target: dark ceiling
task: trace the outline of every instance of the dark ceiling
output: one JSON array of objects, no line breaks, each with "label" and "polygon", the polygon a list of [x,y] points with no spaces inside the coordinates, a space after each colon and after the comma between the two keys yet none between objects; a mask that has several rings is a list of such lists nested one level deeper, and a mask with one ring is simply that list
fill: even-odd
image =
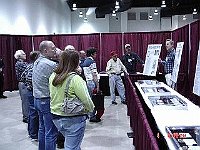
[{"label": "dark ceiling", "polygon": [[[165,0],[167,7],[161,9],[161,17],[170,17],[174,15],[192,14],[194,8],[196,8],[198,12],[200,9],[200,1],[198,0]],[[95,11],[96,15],[97,18],[104,17],[106,13],[107,14],[111,14],[114,9],[116,0],[67,0],[67,2],[70,8],[72,8],[73,3],[76,3],[77,7],[80,8],[85,8],[96,7]],[[120,8],[118,11],[118,12],[122,12],[132,8],[139,7],[160,7],[162,2],[162,0],[117,0],[120,4]]]}]

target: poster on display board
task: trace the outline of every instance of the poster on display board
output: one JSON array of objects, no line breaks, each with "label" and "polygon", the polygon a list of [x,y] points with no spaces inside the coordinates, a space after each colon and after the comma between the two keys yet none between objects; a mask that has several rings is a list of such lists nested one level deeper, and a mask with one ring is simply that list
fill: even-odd
[{"label": "poster on display board", "polygon": [[175,84],[177,81],[178,75],[180,63],[181,62],[181,58],[183,49],[184,42],[178,42],[177,45],[176,49],[175,54],[174,66],[171,78],[171,79]]},{"label": "poster on display board", "polygon": [[200,41],[199,43],[199,47],[197,59],[196,69],[195,76],[194,80],[193,93],[199,96],[200,96]]},{"label": "poster on display board", "polygon": [[156,75],[158,64],[158,60],[160,55],[161,49],[162,44],[152,44],[148,45],[146,56],[145,62],[144,66],[143,75],[153,76],[157,76]]}]

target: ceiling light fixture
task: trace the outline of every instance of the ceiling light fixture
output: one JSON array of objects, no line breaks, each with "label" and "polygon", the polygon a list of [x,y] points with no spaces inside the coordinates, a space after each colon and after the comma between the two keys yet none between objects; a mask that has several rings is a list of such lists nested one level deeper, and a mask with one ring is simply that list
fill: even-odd
[{"label": "ceiling light fixture", "polygon": [[112,15],[112,16],[116,16],[116,14],[115,10],[113,10]]},{"label": "ceiling light fixture", "polygon": [[73,10],[77,10],[76,3],[74,3],[72,9]]},{"label": "ceiling light fixture", "polygon": [[195,8],[193,11],[193,15],[196,15],[197,14],[197,10]]},{"label": "ceiling light fixture", "polygon": [[183,15],[183,19],[182,17],[183,20],[187,20],[186,15]]},{"label": "ceiling light fixture", "polygon": [[117,10],[120,8],[119,3],[120,2],[116,1],[115,8]]},{"label": "ceiling light fixture", "polygon": [[87,23],[88,21],[87,17],[84,17],[84,22]]},{"label": "ceiling light fixture", "polygon": [[154,15],[158,15],[158,10],[156,9],[155,8]]},{"label": "ceiling light fixture", "polygon": [[153,18],[152,15],[149,15],[149,19],[150,21],[154,19]]},{"label": "ceiling light fixture", "polygon": [[82,18],[83,16],[83,12],[81,10],[79,13],[79,17]]},{"label": "ceiling light fixture", "polygon": [[163,0],[162,3],[161,7],[163,8],[166,7],[165,0]]}]

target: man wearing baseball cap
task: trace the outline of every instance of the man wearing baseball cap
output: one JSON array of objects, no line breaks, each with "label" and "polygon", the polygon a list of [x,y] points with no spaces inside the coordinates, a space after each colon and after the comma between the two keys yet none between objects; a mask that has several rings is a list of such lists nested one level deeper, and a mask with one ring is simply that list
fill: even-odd
[{"label": "man wearing baseball cap", "polygon": [[123,54],[122,61],[122,62],[125,66],[128,72],[128,73],[133,74],[137,73],[136,72],[136,65],[137,63],[144,64],[144,61],[135,53],[131,51],[131,47],[130,44],[125,44],[125,48],[126,52],[124,56]]},{"label": "man wearing baseball cap", "polygon": [[125,97],[125,90],[123,82],[121,78],[121,73],[124,72],[127,74],[128,74],[126,69],[124,65],[122,64],[121,60],[117,57],[117,53],[114,51],[110,52],[111,58],[107,63],[106,71],[109,75],[109,80],[110,92],[111,96],[112,104],[117,105],[115,93],[115,87],[116,87],[118,92],[121,99],[121,103],[124,104],[126,104]]}]

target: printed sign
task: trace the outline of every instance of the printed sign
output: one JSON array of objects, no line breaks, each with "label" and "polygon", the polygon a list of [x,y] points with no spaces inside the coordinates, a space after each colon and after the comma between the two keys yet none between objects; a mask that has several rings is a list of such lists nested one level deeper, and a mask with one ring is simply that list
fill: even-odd
[{"label": "printed sign", "polygon": [[171,79],[175,84],[177,81],[179,69],[180,64],[181,60],[182,53],[184,42],[178,42],[177,45],[175,55],[174,66],[171,78]]},{"label": "printed sign", "polygon": [[197,60],[196,69],[195,76],[194,80],[193,93],[199,96],[200,96],[200,41],[199,43],[199,47]]},{"label": "printed sign", "polygon": [[151,44],[149,45],[148,46],[147,52],[146,56],[144,68],[143,73],[145,75],[152,76],[156,76],[157,69],[158,65],[158,60],[160,55],[161,49],[162,44]]}]

